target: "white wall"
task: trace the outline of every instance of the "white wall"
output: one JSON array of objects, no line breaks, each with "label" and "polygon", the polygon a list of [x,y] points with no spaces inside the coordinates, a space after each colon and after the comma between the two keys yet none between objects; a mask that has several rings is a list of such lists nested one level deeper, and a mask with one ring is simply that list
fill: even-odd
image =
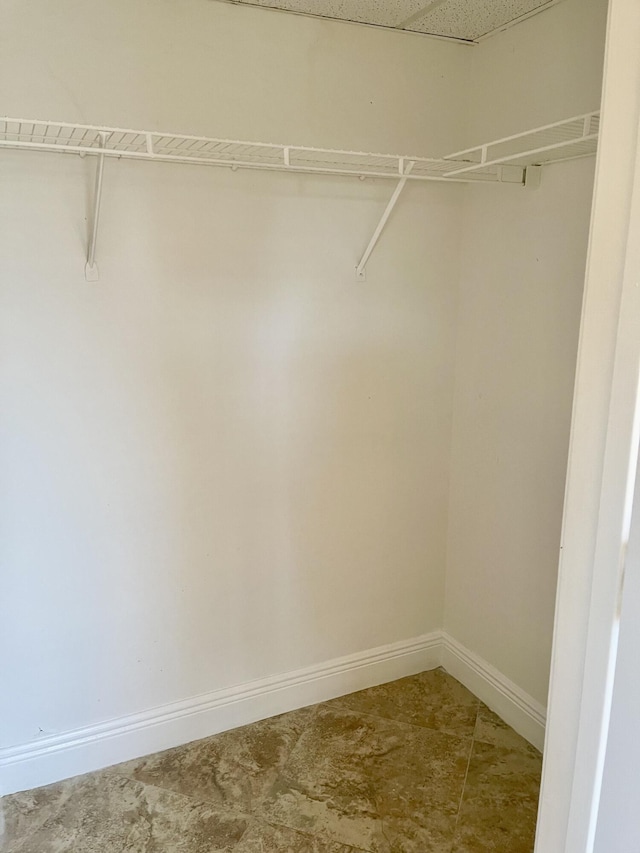
[{"label": "white wall", "polygon": [[604,56],[608,0],[564,0],[555,6],[482,43],[472,53],[472,67],[469,82],[468,129],[470,145],[599,109]]},{"label": "white wall", "polygon": [[546,703],[564,483],[593,170],[593,161],[578,161],[545,169],[542,186],[534,192],[472,188],[467,199],[461,277],[452,458],[445,630],[468,648],[480,655],[542,704]]},{"label": "white wall", "polygon": [[[446,630],[541,702],[545,698],[569,412],[593,165],[588,161],[549,168],[537,193],[505,187],[409,186],[370,264],[366,284],[355,284],[353,270],[392,189],[384,182],[248,173],[108,161],[98,254],[101,281],[88,286],[82,274],[94,163],[55,155],[2,151],[0,170],[13,202],[0,211],[2,327],[0,474],[2,594],[2,746],[11,746],[442,628],[448,546]],[[199,0],[46,4],[8,3],[0,44],[0,101],[7,114],[197,133],[438,155],[471,143],[597,107],[604,2],[570,0],[477,48]],[[456,414],[451,448],[456,312],[459,308]]]},{"label": "white wall", "polygon": [[438,156],[450,152],[459,142],[464,129],[465,111],[452,108],[463,91],[472,48],[423,37],[202,0],[143,0],[139,2],[62,0],[54,6],[42,0],[27,4],[6,0],[3,10],[0,92],[3,114],[234,138]]},{"label": "white wall", "polygon": [[[593,163],[591,159],[546,168],[538,191],[485,186],[467,188],[463,229],[451,475],[445,630],[508,677],[539,702],[546,703],[573,384],[593,182]],[[543,124],[599,107],[606,6],[605,0],[569,0],[483,44],[472,54],[468,142],[480,142],[494,135],[516,133],[535,123]]]},{"label": "white wall", "polygon": [[[2,743],[11,746],[440,628],[443,604],[455,297],[461,188],[437,185],[409,188],[370,264],[366,285],[354,281],[354,268],[392,188],[384,182],[293,176],[107,161],[98,253],[101,282],[88,286],[83,277],[87,214],[95,162],[58,155],[3,151],[0,157],[3,190],[12,199],[0,212],[2,326],[0,499],[2,580]],[[425,39],[194,0],[107,0],[97,3],[7,3],[0,54],[0,98],[3,113],[291,142],[438,153],[460,144],[465,114],[451,106],[462,91],[470,49]]]}]

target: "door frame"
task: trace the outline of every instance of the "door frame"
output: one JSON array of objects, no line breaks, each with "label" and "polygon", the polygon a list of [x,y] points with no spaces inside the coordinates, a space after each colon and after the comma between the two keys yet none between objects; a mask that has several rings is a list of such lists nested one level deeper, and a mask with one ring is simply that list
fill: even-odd
[{"label": "door frame", "polygon": [[640,158],[638,149],[640,109],[640,4],[626,0],[610,0],[602,102],[602,119],[596,173],[575,388],[560,557],[545,752],[535,853],[593,853],[608,730],[617,648],[620,601],[633,498],[638,447],[640,352]]}]

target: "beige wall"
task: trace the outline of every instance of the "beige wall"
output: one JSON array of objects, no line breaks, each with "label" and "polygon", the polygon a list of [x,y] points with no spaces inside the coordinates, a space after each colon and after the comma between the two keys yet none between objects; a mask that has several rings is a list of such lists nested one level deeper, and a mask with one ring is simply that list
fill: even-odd
[{"label": "beige wall", "polygon": [[[435,185],[409,188],[370,263],[366,285],[355,281],[354,269],[392,190],[388,183],[107,161],[98,255],[100,283],[84,282],[86,219],[96,161],[44,154],[2,151],[0,171],[12,204],[2,205],[0,235],[3,361],[0,514],[2,521],[4,632],[13,654],[3,654],[4,746],[67,730],[439,629],[443,605],[455,300],[461,187]],[[449,108],[461,90],[470,49],[431,40],[194,0],[35,3],[12,3],[4,16],[0,100],[8,114],[328,145],[430,151],[459,145],[465,115]]]},{"label": "beige wall", "polygon": [[605,34],[608,0],[564,0],[555,6],[488,40],[472,51],[468,106],[468,145],[476,144],[599,109],[604,57]]},{"label": "beige wall", "polygon": [[456,107],[463,95],[472,48],[422,37],[204,0],[138,0],[133,4],[118,0],[62,0],[54,5],[43,0],[27,3],[7,0],[3,13],[0,89],[4,114],[98,124],[327,147],[442,155],[458,147],[465,128],[465,111]]},{"label": "beige wall", "polygon": [[[467,187],[462,235],[448,548],[445,629],[542,703],[546,705],[573,385],[587,245],[594,164],[592,158],[545,168],[539,190],[489,186]],[[473,54],[470,95],[469,142],[477,142],[496,134],[510,134],[599,107],[606,10],[606,0],[569,0],[483,43]]]},{"label": "beige wall", "polygon": [[451,475],[445,630],[546,705],[564,485],[594,162],[586,160],[545,168],[541,187],[535,191],[469,188],[464,219]]}]

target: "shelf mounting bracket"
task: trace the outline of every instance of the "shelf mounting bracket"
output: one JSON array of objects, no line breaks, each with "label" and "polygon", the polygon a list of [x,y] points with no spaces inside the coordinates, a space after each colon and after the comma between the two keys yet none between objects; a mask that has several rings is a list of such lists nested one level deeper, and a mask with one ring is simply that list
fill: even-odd
[{"label": "shelf mounting bracket", "polygon": [[536,189],[540,186],[542,169],[542,165],[527,165],[524,170],[524,187],[529,190]]},{"label": "shelf mounting bracket", "polygon": [[401,161],[402,176],[395,189],[376,228],[368,245],[359,263],[356,268],[356,280],[361,281],[366,281],[366,264],[378,241],[395,206],[406,184],[408,176],[415,165],[415,161],[409,161],[405,166]]},{"label": "shelf mounting bracket", "polygon": [[[94,282],[99,280],[99,272],[95,259],[99,220],[102,193],[103,177],[105,155],[103,149],[98,158],[96,174],[93,211],[87,257],[87,261],[85,267],[85,279],[89,282]],[[107,133],[101,131],[99,135],[102,149],[106,148]]]}]

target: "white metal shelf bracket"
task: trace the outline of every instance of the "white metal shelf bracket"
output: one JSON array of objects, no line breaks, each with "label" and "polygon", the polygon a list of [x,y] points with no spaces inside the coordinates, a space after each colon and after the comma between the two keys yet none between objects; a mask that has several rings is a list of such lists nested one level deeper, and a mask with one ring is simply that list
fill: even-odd
[{"label": "white metal shelf bracket", "polygon": [[356,277],[358,281],[362,281],[366,280],[366,264],[375,247],[398,200],[406,184],[409,175],[415,164],[415,161],[409,161],[404,168],[404,162],[401,160],[402,177],[396,187],[375,230],[369,243],[359,263],[356,268]]},{"label": "white metal shelf bracket", "polygon": [[542,169],[544,168],[540,165],[528,165],[524,171],[524,187],[530,190],[539,188],[541,181]]},{"label": "white metal shelf bracket", "polygon": [[[85,277],[88,282],[94,282],[99,280],[99,272],[95,259],[101,201],[102,195],[103,177],[105,154],[103,150],[98,157],[94,197],[93,213],[87,258],[85,269]],[[106,147],[107,134],[102,132],[99,135],[102,149]]]}]

